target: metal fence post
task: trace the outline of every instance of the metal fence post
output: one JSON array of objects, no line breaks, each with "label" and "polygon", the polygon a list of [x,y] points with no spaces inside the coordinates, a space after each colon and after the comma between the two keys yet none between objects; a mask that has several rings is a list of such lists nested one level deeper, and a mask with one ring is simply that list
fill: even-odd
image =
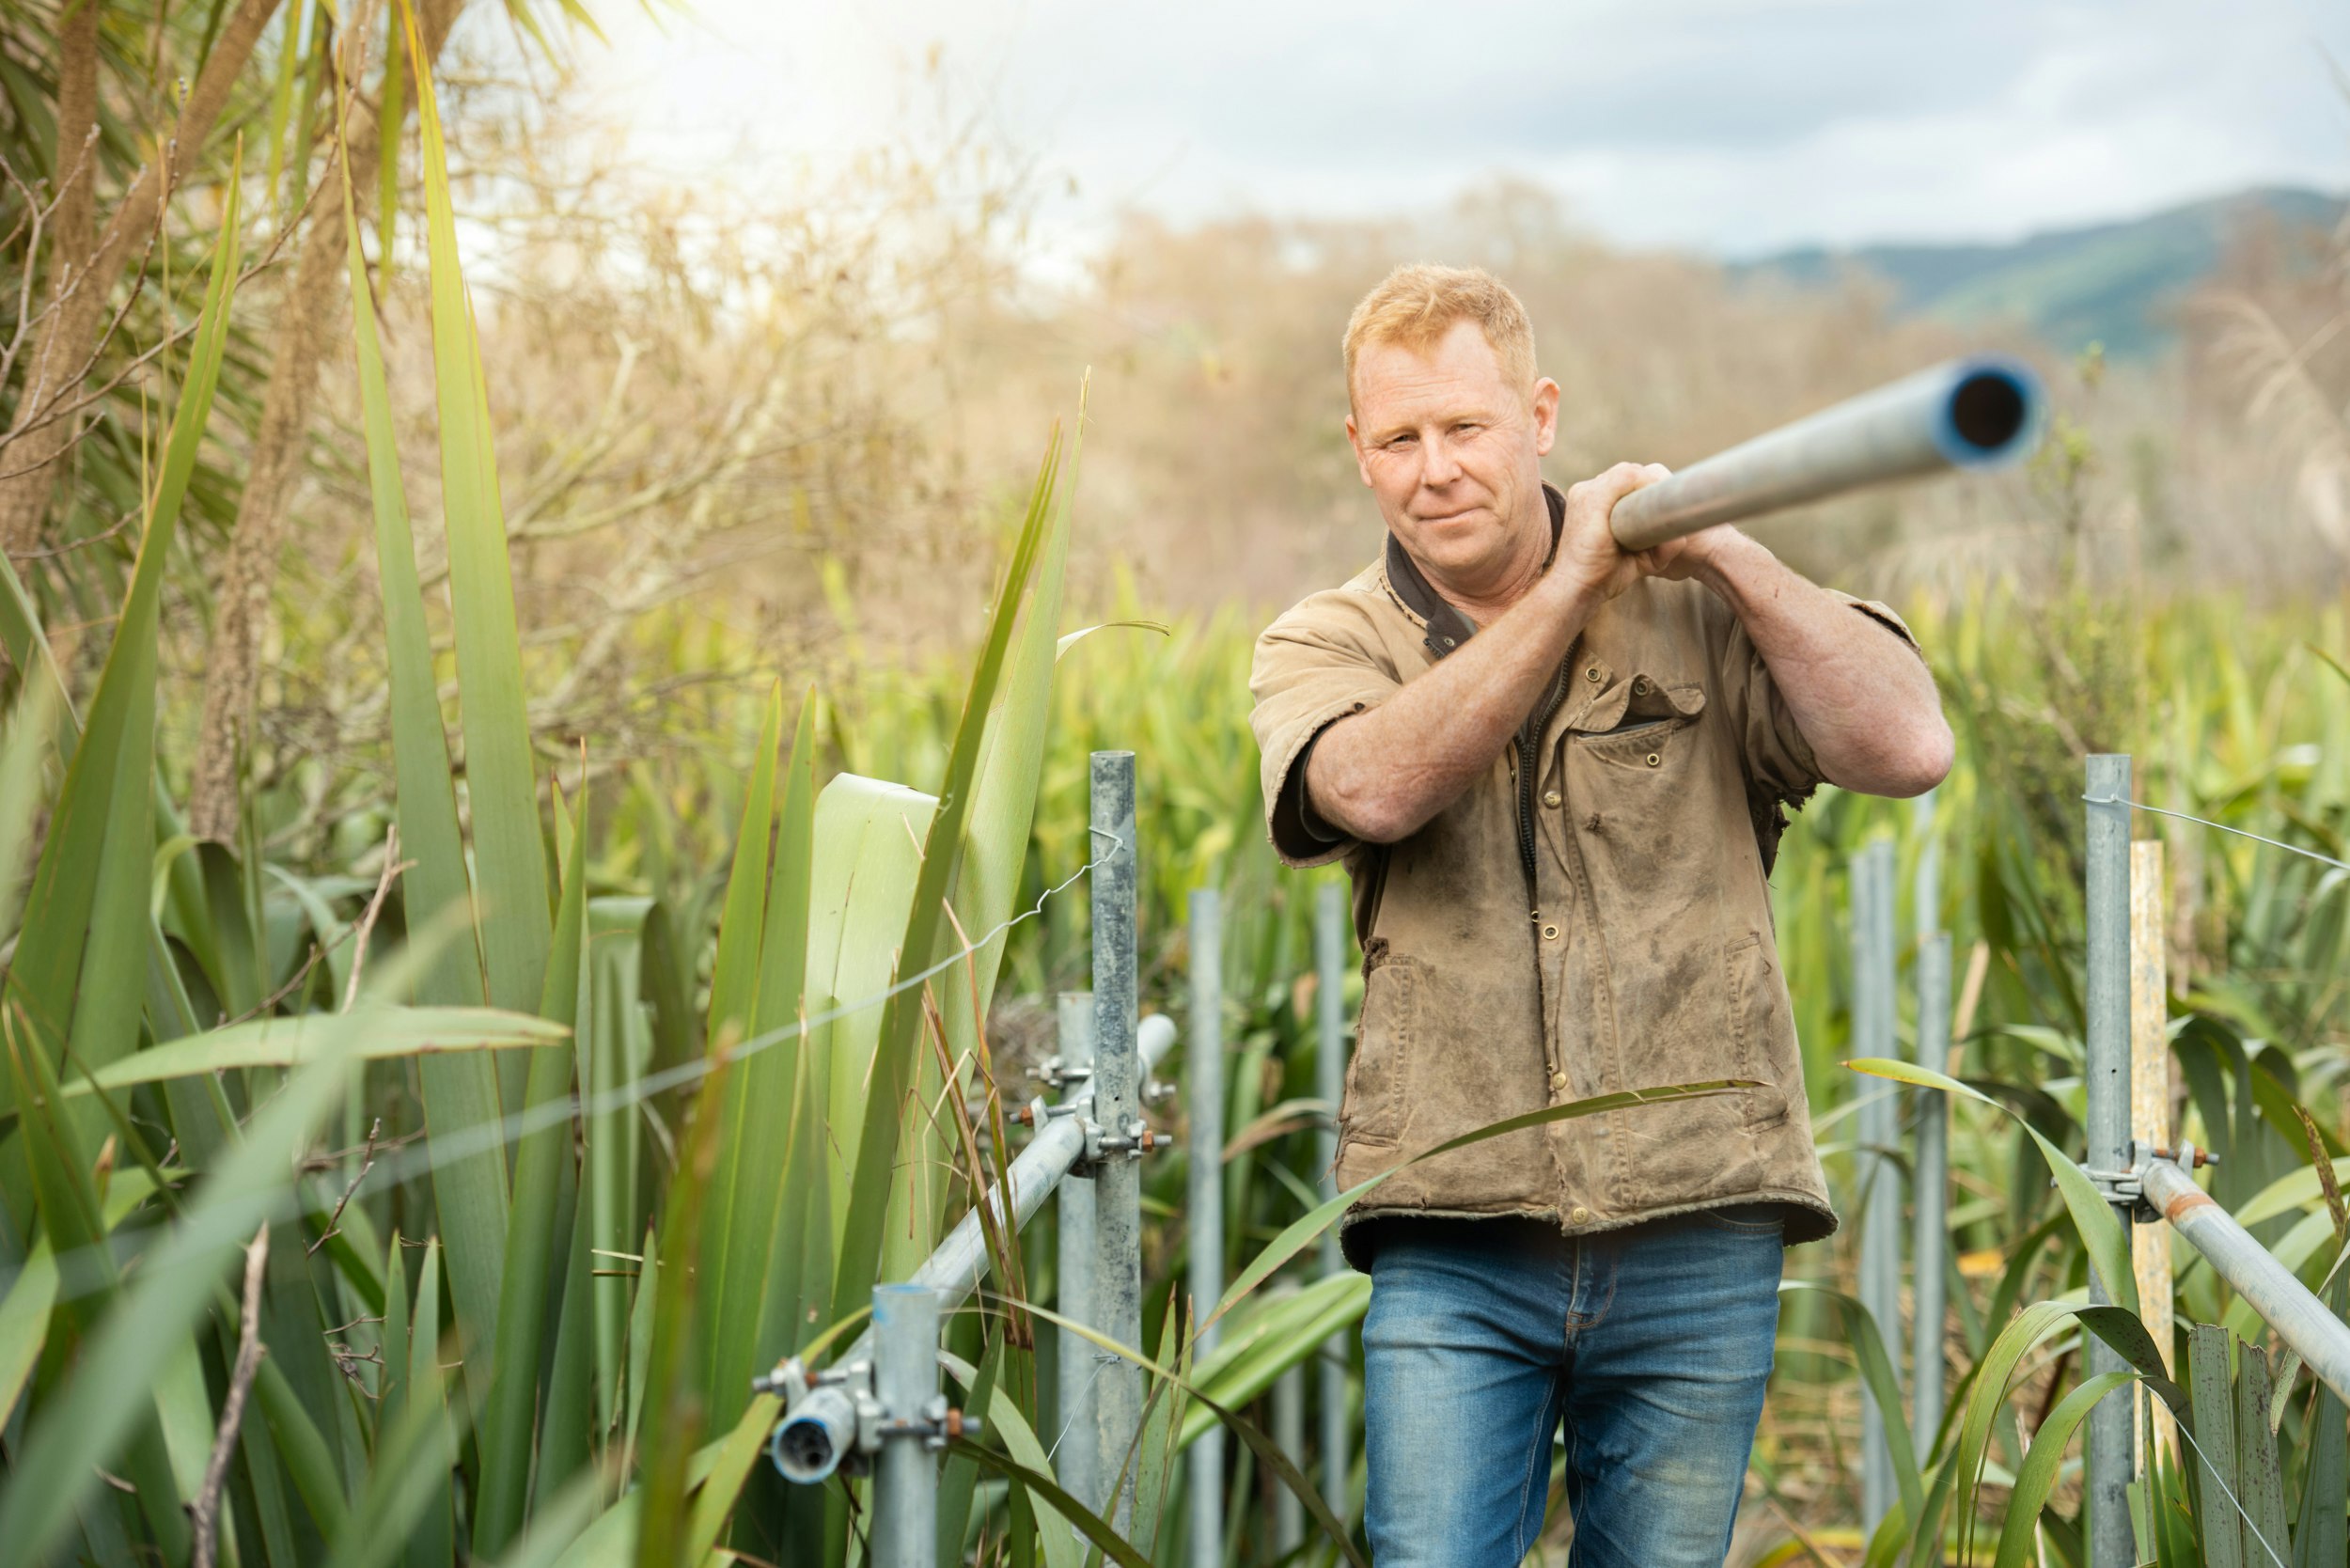
[{"label": "metal fence post", "polygon": [[[1135,756],[1131,751],[1105,751],[1090,755],[1090,792],[1095,866],[1090,877],[1094,1011],[1094,1118],[1108,1137],[1138,1139],[1141,1129],[1136,1037],[1136,875]],[[1140,1264],[1140,1169],[1130,1151],[1100,1161],[1094,1177],[1096,1249],[1092,1272],[1093,1326],[1115,1344],[1138,1349],[1142,1338]],[[1143,1387],[1141,1371],[1132,1360],[1103,1353],[1094,1383],[1097,1480],[1106,1514],[1121,1534],[1132,1528],[1132,1486],[1121,1483],[1139,1427]]]},{"label": "metal fence post", "polygon": [[[1094,1395],[1098,1351],[1094,1345],[1068,1328],[1056,1328],[1057,1415],[1051,1451],[1057,1477],[1073,1497],[1097,1512],[1101,1503],[1096,1474]],[[1056,1188],[1058,1302],[1061,1314],[1089,1327],[1100,1327],[1093,1316],[1093,1274],[1096,1200],[1094,1182],[1073,1168]],[[1058,1052],[1064,1081],[1079,1073],[1090,1074],[1093,1061],[1093,997],[1089,992],[1062,993],[1057,999]]]},{"label": "metal fence post", "polygon": [[[1861,1209],[1858,1293],[1899,1379],[1900,1195],[1896,1167],[1885,1153],[1898,1136],[1898,1090],[1881,1079],[1862,1079],[1856,1132],[1861,1147],[1854,1161]],[[1854,1049],[1861,1057],[1889,1058],[1895,1055],[1895,869],[1892,843],[1879,839],[1863,847],[1852,867],[1853,1017]],[[1864,1532],[1872,1532],[1890,1507],[1897,1491],[1885,1422],[1904,1419],[1901,1409],[1881,1410],[1864,1383],[1862,1390],[1862,1520]]]},{"label": "metal fence post", "polygon": [[[1947,1162],[1948,1109],[1946,1095],[1938,1090],[1919,1090],[1915,1096],[1917,1125],[1913,1245],[1914,1307],[1911,1372],[1913,1379],[1913,1430],[1921,1459],[1942,1423],[1945,1389],[1944,1333],[1946,1314],[1948,1167]],[[1917,972],[1918,1018],[1917,1058],[1919,1065],[1938,1073],[1948,1072],[1950,1044],[1952,947],[1949,933],[1936,931],[1927,937],[1919,949]]]},{"label": "metal fence post", "polygon": [[[1225,1108],[1222,1018],[1220,894],[1214,887],[1193,891],[1189,906],[1191,1009],[1184,1095],[1189,1121],[1187,1200],[1191,1292],[1194,1310],[1201,1320],[1214,1310],[1224,1291],[1222,1155]],[[1222,1558],[1224,1465],[1223,1429],[1213,1423],[1191,1447],[1188,1463],[1189,1560],[1193,1568],[1220,1568]],[[1204,1359],[1220,1338],[1220,1325],[1198,1328],[1194,1356]]]},{"label": "metal fence post", "polygon": [[872,1568],[935,1568],[937,1520],[938,1464],[926,1427],[937,1415],[931,1407],[938,1393],[937,1356],[942,1305],[936,1293],[922,1284],[882,1284],[872,1290],[872,1311],[875,1333],[874,1390],[886,1422],[906,1424],[896,1432],[885,1432],[877,1463],[872,1497]]},{"label": "metal fence post", "polygon": [[[1335,1166],[1338,1155],[1338,1112],[1345,1092],[1346,1053],[1343,980],[1349,916],[1347,888],[1338,883],[1325,883],[1317,889],[1315,922],[1318,1033],[1316,1061],[1317,1094],[1328,1106],[1316,1138],[1319,1190],[1324,1201],[1338,1195]],[[1320,1419],[1324,1497],[1333,1513],[1345,1519],[1351,1465],[1347,1406],[1350,1336],[1340,1331],[1326,1338],[1320,1349]],[[1319,1272],[1324,1278],[1344,1271],[1336,1225],[1320,1238]]]},{"label": "metal fence post", "polygon": [[[2126,755],[2100,754],[2088,758],[2086,897],[2088,992],[2086,1055],[2087,1164],[2092,1169],[2120,1171],[2131,1168],[2129,801],[2131,797],[2131,759]],[[2086,1448],[2087,1551],[2090,1568],[2127,1568],[2136,1559],[2127,1498],[2134,1459],[2132,1403],[2107,1398],[2090,1414]],[[2087,1346],[2085,1370],[2089,1374],[2127,1370],[2119,1355],[2092,1337]],[[2111,1299],[2092,1269],[2091,1300],[2102,1304]],[[2131,1223],[2129,1203],[2116,1205],[2117,1217],[2126,1229]]]},{"label": "metal fence post", "polygon": [[[1917,1128],[1913,1230],[1912,1425],[1919,1453],[1926,1452],[1942,1420],[1945,1390],[1943,1336],[1946,1308],[1948,1108],[1943,1091],[1919,1089],[1913,1097]],[[1914,917],[1920,942],[1915,973],[1917,998],[1916,1059],[1920,1066],[1940,1074],[1948,1071],[1951,1012],[1951,938],[1941,928],[1939,880],[1940,842],[1935,829],[1935,792],[1917,799],[1915,820],[1923,837],[1914,886]]]}]

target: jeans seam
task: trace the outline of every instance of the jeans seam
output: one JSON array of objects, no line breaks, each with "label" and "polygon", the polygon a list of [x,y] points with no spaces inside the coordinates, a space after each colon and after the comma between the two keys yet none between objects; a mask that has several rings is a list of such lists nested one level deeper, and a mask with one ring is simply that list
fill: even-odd
[{"label": "jeans seam", "polygon": [[[1586,1318],[1583,1327],[1596,1327],[1604,1324],[1611,1309],[1616,1292],[1618,1269],[1611,1261],[1606,1270],[1604,1295],[1593,1311]],[[1595,1266],[1594,1275],[1599,1271]]]},{"label": "jeans seam", "polygon": [[[1529,1490],[1538,1470],[1546,1476],[1546,1459],[1549,1433],[1558,1423],[1559,1414],[1554,1412],[1553,1401],[1558,1397],[1559,1382],[1554,1374],[1550,1394],[1546,1394],[1540,1407],[1537,1428],[1530,1447],[1526,1474],[1522,1477],[1515,1525],[1512,1536],[1512,1550],[1521,1560],[1533,1543],[1527,1539],[1525,1525]],[[1539,1536],[1541,1527],[1538,1521],[1534,1533]]]}]

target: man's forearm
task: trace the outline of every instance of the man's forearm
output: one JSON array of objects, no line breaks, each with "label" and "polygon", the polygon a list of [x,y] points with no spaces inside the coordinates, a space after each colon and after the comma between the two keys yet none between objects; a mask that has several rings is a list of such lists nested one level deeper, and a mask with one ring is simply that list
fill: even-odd
[{"label": "man's forearm", "polygon": [[1713,552],[1695,574],[1727,601],[1761,653],[1827,780],[1841,787],[1885,795],[1913,795],[1931,788],[1949,772],[1953,745],[1931,672],[1913,648],[1891,630],[1808,581],[1750,538],[1736,534]]},{"label": "man's forearm", "polygon": [[1324,820],[1368,842],[1393,842],[1409,836],[1436,815],[1492,764],[1539,699],[1597,603],[1588,591],[1548,577],[1505,615],[1378,707],[1337,722],[1324,731],[1309,758],[1306,785],[1315,810]]}]

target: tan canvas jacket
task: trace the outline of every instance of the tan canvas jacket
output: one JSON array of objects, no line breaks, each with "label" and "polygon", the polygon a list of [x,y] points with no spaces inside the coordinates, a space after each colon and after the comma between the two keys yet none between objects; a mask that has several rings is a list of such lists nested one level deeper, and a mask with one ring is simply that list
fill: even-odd
[{"label": "tan canvas jacket", "polygon": [[[1292,867],[1345,860],[1367,981],[1341,1117],[1337,1182],[1348,1187],[1449,1137],[1544,1105],[1626,1090],[1736,1077],[1762,1088],[1611,1112],[1496,1137],[1402,1170],[1358,1204],[1346,1227],[1381,1214],[1536,1215],[1579,1233],[1731,1203],[1782,1202],[1789,1243],[1825,1237],[1837,1227],[1810,1131],[1800,1057],[1775,938],[1765,876],[1784,816],[1822,781],[1814,758],[1757,651],[1726,604],[1699,584],[1644,578],[1597,612],[1527,727],[1480,779],[1411,838],[1385,847],[1358,842],[1320,823],[1304,796],[1304,757],[1326,725],[1378,704],[1474,633],[1390,538],[1385,557],[1340,588],[1314,594],[1283,614],[1257,641],[1251,682],[1269,829],[1277,855]],[[1853,605],[1907,640],[1909,632],[1888,609],[1855,600]],[[1550,492],[1555,531],[1563,501]]]}]

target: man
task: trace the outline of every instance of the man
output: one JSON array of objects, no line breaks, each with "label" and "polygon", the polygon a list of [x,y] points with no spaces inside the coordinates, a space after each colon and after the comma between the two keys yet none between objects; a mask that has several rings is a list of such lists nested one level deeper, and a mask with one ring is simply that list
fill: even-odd
[{"label": "man", "polygon": [[1354,1184],[1448,1138],[1550,1105],[1627,1090],[1729,1078],[1760,1086],[1526,1129],[1401,1169],[1346,1217],[1346,1254],[1374,1280],[1365,1328],[1368,1531],[1378,1564],[1512,1568],[1539,1534],[1560,1424],[1577,1568],[1717,1566],[1725,1556],[1772,1361],[1782,1248],[1836,1228],[1810,1131],[1797,1048],[1765,884],[1785,816],[1821,783],[1891,796],[1923,792],[1949,771],[1953,744],[1924,661],[1892,612],[1810,585],[1734,527],[1719,526],[1635,556],[1616,545],[1606,521],[1617,501],[1667,471],[1624,463],[1559,494],[1539,474],[1556,433],[1560,387],[1536,371],[1532,328],[1514,294],[1484,273],[1418,265],[1398,270],[1359,305],[1346,329],[1347,434],[1388,530],[1383,557],[1343,587],[1306,598],[1261,635],[1251,679],[1271,838],[1288,864],[1346,863],[1367,982],[1340,1127],[1338,1182]]}]

